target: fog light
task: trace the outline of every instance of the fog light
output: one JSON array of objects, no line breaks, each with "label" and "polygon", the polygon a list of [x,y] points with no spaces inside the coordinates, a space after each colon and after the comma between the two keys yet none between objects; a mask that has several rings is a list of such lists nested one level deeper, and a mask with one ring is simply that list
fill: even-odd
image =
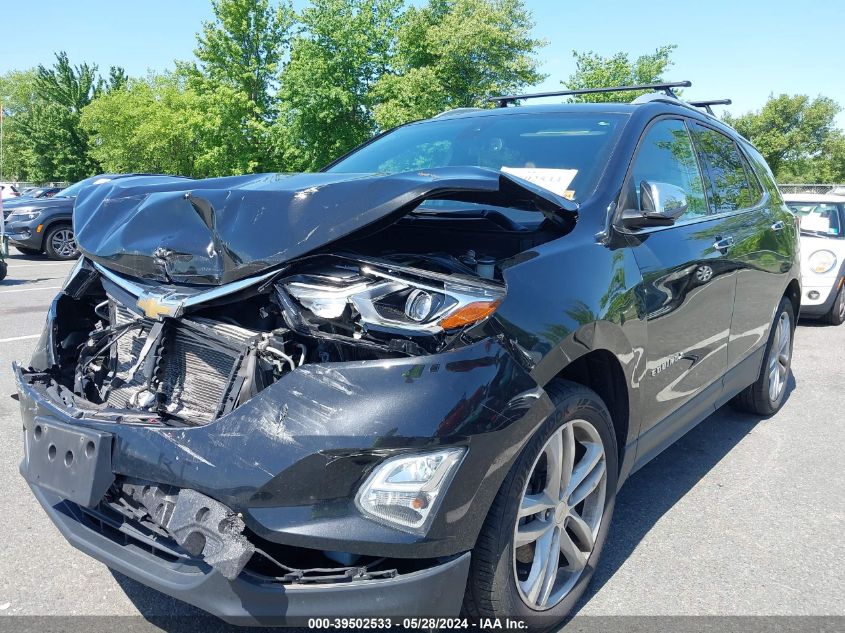
[{"label": "fog light", "polygon": [[379,465],[371,474],[356,496],[356,504],[365,515],[406,530],[422,533],[427,529],[452,476],[464,453],[464,448],[451,448],[428,453],[391,458]]},{"label": "fog light", "polygon": [[820,293],[819,292],[815,290],[810,290],[807,295],[809,299],[814,300],[818,299],[820,297]]}]

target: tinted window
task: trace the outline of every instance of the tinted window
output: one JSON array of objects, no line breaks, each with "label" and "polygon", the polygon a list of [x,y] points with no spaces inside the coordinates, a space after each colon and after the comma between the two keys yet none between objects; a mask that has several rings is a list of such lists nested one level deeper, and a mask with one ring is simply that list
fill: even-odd
[{"label": "tinted window", "polygon": [[88,186],[103,184],[111,181],[111,178],[102,176],[94,176],[78,182],[64,189],[55,195],[58,197],[76,197],[82,189]]},{"label": "tinted window", "polygon": [[706,215],[707,207],[702,182],[691,141],[685,125],[681,120],[666,119],[657,122],[649,128],[640,144],[631,173],[630,186],[634,190],[629,194],[636,197],[634,208],[640,208],[640,183],[644,181],[665,183],[677,186],[685,191],[688,201],[688,209],[680,220]]},{"label": "tinted window", "polygon": [[761,193],[759,185],[753,175],[751,182],[743,159],[734,141],[723,134],[694,123],[691,128],[704,173],[711,213],[723,213],[753,206],[759,201]]},{"label": "tinted window", "polygon": [[788,207],[800,217],[801,231],[832,237],[843,237],[842,229],[838,207],[836,204],[812,202],[787,202]]},{"label": "tinted window", "polygon": [[500,170],[512,170],[515,175],[543,184],[553,183],[548,188],[570,199],[584,199],[594,191],[626,117],[618,114],[571,114],[518,114],[435,120],[426,121],[401,127],[375,140],[329,168],[329,172],[362,173],[392,173],[447,166],[477,166]]}]

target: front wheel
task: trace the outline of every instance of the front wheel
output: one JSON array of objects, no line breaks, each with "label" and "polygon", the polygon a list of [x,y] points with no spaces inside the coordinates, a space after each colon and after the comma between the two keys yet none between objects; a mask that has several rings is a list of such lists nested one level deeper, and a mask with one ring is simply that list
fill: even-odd
[{"label": "front wheel", "polygon": [[825,316],[825,320],[832,325],[839,325],[845,322],[845,285],[842,285],[839,290],[830,311]]},{"label": "front wheel", "polygon": [[67,225],[60,225],[49,230],[45,238],[45,250],[49,258],[56,260],[68,260],[75,259],[79,254],[74,232],[72,227]]},{"label": "front wheel", "polygon": [[766,346],[762,366],[756,381],[735,397],[734,404],[739,408],[750,413],[767,416],[772,415],[780,409],[785,397],[791,366],[795,320],[794,311],[790,300],[784,297],[779,304]]},{"label": "front wheel", "polygon": [[506,478],[491,508],[473,553],[463,610],[471,617],[513,617],[525,620],[533,630],[545,629],[563,620],[589,584],[607,533],[616,493],[618,470],[618,457],[614,428],[607,408],[595,392],[569,381],[559,381],[546,388],[557,408],[531,439]]}]

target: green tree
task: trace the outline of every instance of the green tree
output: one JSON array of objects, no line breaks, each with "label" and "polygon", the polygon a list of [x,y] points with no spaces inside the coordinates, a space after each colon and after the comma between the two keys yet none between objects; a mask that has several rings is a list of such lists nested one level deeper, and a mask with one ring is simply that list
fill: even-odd
[{"label": "green tree", "polygon": [[[581,53],[573,50],[577,70],[562,84],[568,89],[573,90],[614,86],[635,85],[664,82],[664,72],[672,65],[671,56],[677,45],[665,45],[656,49],[654,53],[642,55],[632,61],[628,53],[619,52],[609,57],[604,57],[592,51]],[[629,102],[647,91],[625,91],[612,93],[603,93],[572,97],[572,101],[609,102]]]},{"label": "green tree", "polygon": [[545,77],[538,72],[536,53],[546,43],[532,37],[533,19],[521,0],[431,0],[422,8],[411,7],[404,13],[399,33],[394,71],[384,74],[374,89],[379,104],[375,106],[375,117],[381,129],[385,129],[412,120],[428,117],[451,108],[489,106],[485,99],[493,95],[513,92],[541,81]]},{"label": "green tree", "polygon": [[270,128],[276,116],[275,95],[280,64],[288,51],[295,14],[288,1],[271,7],[269,0],[213,0],[212,4],[215,20],[204,24],[202,33],[197,35],[196,62],[178,64],[180,73],[187,77],[189,87],[204,99],[207,115],[217,133],[208,145],[209,152],[199,159],[217,175],[261,171],[270,168]]},{"label": "green tree", "polygon": [[319,168],[371,136],[376,128],[372,112],[374,101],[372,86],[390,69],[402,0],[316,0],[300,13],[302,30],[293,41],[290,60],[282,73],[279,94],[280,115],[274,130],[278,160],[286,170],[313,170]]},{"label": "green tree", "polygon": [[127,78],[121,68],[112,67],[108,81],[98,75],[96,65],[83,64],[72,66],[65,52],[56,53],[56,63],[51,67],[39,66],[33,71],[10,74],[5,84],[8,88],[3,90],[8,127],[10,163],[19,176],[34,180],[77,180],[99,171],[100,166],[90,155],[87,135],[80,127],[81,111],[98,96],[120,85]]},{"label": "green tree", "polygon": [[35,69],[21,71],[10,71],[0,77],[0,102],[3,112],[3,162],[0,180],[30,180],[34,171],[35,158],[25,130],[22,125],[26,114],[32,107],[37,98],[35,90]]},{"label": "green tree", "polygon": [[832,99],[822,96],[812,99],[805,95],[782,95],[772,96],[759,111],[746,113],[740,116],[725,115],[724,120],[754,144],[766,160],[780,182],[845,182],[845,135],[836,127],[835,118],[841,107]]},{"label": "green tree", "polygon": [[98,66],[85,63],[74,66],[69,62],[67,54],[63,51],[56,54],[56,62],[50,69],[40,64],[36,70],[35,83],[36,100],[24,121],[25,128],[29,135],[35,160],[36,171],[40,176],[72,181],[80,179],[100,170],[99,164],[90,157],[87,135],[80,128],[81,110],[100,94],[117,86],[126,77],[122,69],[112,67],[109,82],[97,75]]},{"label": "green tree", "polygon": [[217,166],[214,148],[207,147],[215,138],[214,121],[207,116],[204,98],[185,85],[185,79],[173,74],[150,76],[143,80],[129,78],[121,88],[100,96],[82,110],[81,125],[92,141],[90,151],[92,157],[100,163],[105,171],[164,173],[200,177],[214,175]]}]

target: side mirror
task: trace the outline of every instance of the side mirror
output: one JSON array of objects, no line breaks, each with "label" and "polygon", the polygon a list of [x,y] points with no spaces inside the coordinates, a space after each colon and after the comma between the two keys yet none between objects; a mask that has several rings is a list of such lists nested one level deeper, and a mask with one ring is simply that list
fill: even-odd
[{"label": "side mirror", "polygon": [[620,220],[625,227],[635,229],[653,226],[670,226],[688,210],[688,201],[685,191],[679,187],[671,184],[659,182],[640,181],[640,191],[641,209],[623,209]]}]

